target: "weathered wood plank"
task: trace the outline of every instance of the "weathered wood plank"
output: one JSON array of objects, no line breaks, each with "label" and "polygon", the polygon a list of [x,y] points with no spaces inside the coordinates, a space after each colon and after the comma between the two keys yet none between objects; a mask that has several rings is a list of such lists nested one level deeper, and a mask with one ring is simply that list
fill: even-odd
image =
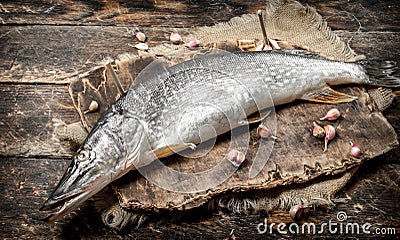
[{"label": "weathered wood plank", "polygon": [[[9,1],[0,3],[0,21],[7,26],[0,26],[0,81],[20,83],[67,83],[70,77],[94,67],[104,59],[132,50],[127,46],[132,40],[126,27],[141,26],[150,37],[150,44],[157,44],[165,39],[170,27],[182,29],[203,25],[212,25],[244,13],[253,12],[260,7],[263,1],[194,1],[102,1]],[[239,239],[297,238],[304,236],[292,235],[268,234],[258,235],[256,231],[257,224],[267,218],[269,222],[290,222],[287,212],[277,212],[247,216],[221,213],[217,215],[205,216],[204,212],[188,217],[185,222],[152,224],[137,231],[133,230],[126,233],[117,233],[103,226],[90,206],[52,226],[37,220],[42,217],[37,211],[63,173],[69,161],[61,159],[35,159],[15,158],[16,155],[25,156],[37,155],[46,156],[70,156],[70,152],[58,149],[56,144],[49,143],[58,150],[48,149],[46,144],[51,141],[52,124],[50,119],[55,116],[67,121],[77,121],[78,117],[73,109],[65,86],[46,85],[46,90],[40,90],[44,85],[0,85],[0,131],[9,137],[7,141],[0,140],[0,155],[8,155],[9,143],[18,142],[15,146],[17,153],[9,158],[2,157],[0,163],[1,175],[0,194],[0,238],[58,238],[62,239],[77,238],[87,239],[134,238],[160,239],[183,238],[227,238],[232,228]],[[352,222],[370,222],[376,227],[396,227],[396,232],[400,233],[399,206],[399,165],[400,153],[398,149],[362,166],[355,179],[339,196],[349,198],[345,204],[340,204],[333,210],[318,210],[304,221],[318,223],[335,220],[338,211],[344,210]],[[382,1],[359,0],[355,2],[342,0],[329,3],[319,0],[303,1],[315,7],[335,30],[358,31],[360,22],[362,31],[374,32],[340,33],[347,39],[353,38],[350,46],[371,58],[399,60],[399,5],[396,0]],[[400,101],[396,100],[395,106],[384,113],[399,134],[400,132]],[[39,141],[35,141],[33,146],[44,149],[27,149],[31,136],[39,136]],[[322,235],[326,239],[334,239],[351,236],[337,235]],[[95,27],[110,25],[123,27]],[[377,235],[362,236],[371,239]],[[29,26],[41,23],[45,26]],[[13,137],[15,131],[21,135]],[[86,28],[77,25],[91,25]],[[399,236],[385,236],[393,239]],[[394,31],[383,33],[374,31]],[[38,123],[31,123],[30,118]],[[33,98],[35,102],[26,101]]]},{"label": "weathered wood plank", "polygon": [[[59,178],[67,165],[67,161],[53,159],[49,160],[37,159],[12,159],[2,158],[0,162],[1,180],[1,199],[0,203],[1,215],[1,223],[0,238],[20,238],[39,237],[43,234],[54,234],[53,230],[39,221],[44,216],[39,214],[38,208],[48,194],[48,189],[54,187],[53,181],[47,181],[52,178]],[[56,228],[59,233],[62,229]]]},{"label": "weathered wood plank", "polygon": [[[127,45],[133,43],[134,39],[131,34],[129,28],[122,27],[62,26],[28,26],[10,27],[0,27],[0,41],[4,44],[4,48],[0,48],[1,55],[0,60],[0,82],[31,83],[69,83],[72,78],[97,66],[104,64],[106,59],[116,57],[120,54],[127,53],[135,54],[138,52]],[[357,52],[364,54],[371,59],[397,60],[400,53],[400,32],[373,32],[367,33],[357,32],[353,33],[345,32],[337,32],[345,40],[351,39],[350,44]],[[166,28],[142,28],[149,38],[148,45],[154,46],[167,41],[170,33],[174,29]],[[188,29],[178,29],[181,34],[186,34]]]},{"label": "weathered wood plank", "polygon": [[[134,44],[135,39],[131,33],[131,29],[126,27],[70,26],[26,26],[10,27],[0,27],[0,41],[4,44],[4,48],[0,49],[1,54],[0,61],[0,82],[37,83],[54,83],[61,84],[70,82],[72,78],[76,77],[81,73],[85,72],[98,66],[103,66],[107,60],[115,58],[119,55],[124,53],[137,54],[137,50],[132,48],[127,44]],[[167,42],[172,29],[153,27],[155,28],[142,28],[148,37],[147,43],[151,46],[155,46],[163,42]],[[180,29],[181,34],[187,33],[187,29]]]},{"label": "weathered wood plank", "polygon": [[400,45],[400,32],[392,32],[388,33],[380,32],[370,32],[366,33],[356,32],[337,32],[338,36],[346,42],[348,42],[352,49],[354,49],[357,53],[365,55],[368,60],[388,60],[397,61],[399,65],[400,48],[396,47]]},{"label": "weathered wood plank", "polygon": [[71,99],[68,94],[68,86],[64,85],[14,85],[0,84],[0,155],[7,156],[51,156],[55,157],[70,156],[71,152],[68,145],[64,145],[59,141],[53,137],[53,118],[63,119],[64,121],[71,122],[79,121],[79,118],[75,111]]},{"label": "weathered wood plank", "polygon": [[136,1],[98,1],[93,1],[18,1],[3,3],[0,14],[3,24],[34,24],[39,25],[43,24],[88,25],[118,25],[126,26],[130,25],[151,26],[172,26],[187,27],[203,25],[212,25],[217,22],[226,21],[235,16],[250,12],[254,13],[265,5],[263,1],[253,0],[244,2],[238,1],[225,1],[216,3],[215,1],[148,1],[144,0]]},{"label": "weathered wood plank", "polygon": [[[247,13],[254,13],[259,9],[265,8],[265,1],[254,0],[248,1],[226,0],[217,2],[213,1],[185,1],[181,0],[171,1],[106,1],[102,0],[94,1],[48,1],[10,1],[3,3],[0,7],[0,19],[3,24],[10,25],[88,25],[141,26],[186,27],[212,25],[219,22],[226,21],[235,16]],[[359,0],[350,2],[345,0],[335,1],[308,0],[301,3],[315,7],[334,29],[340,29],[352,31],[360,30],[365,31],[399,31],[399,17],[400,7],[396,0],[384,1]]]},{"label": "weathered wood plank", "polygon": [[[293,223],[288,213],[283,211],[276,211],[251,215],[240,215],[221,212],[215,213],[195,212],[175,223],[169,221],[175,214],[161,217],[162,222],[150,223],[137,230],[131,229],[121,233],[112,230],[103,226],[90,203],[83,207],[64,219],[52,224],[44,223],[41,219],[47,215],[37,211],[68,165],[69,160],[55,159],[48,160],[29,158],[2,158],[0,162],[0,178],[2,183],[0,187],[0,207],[1,211],[0,220],[0,238],[4,239],[15,238],[21,239],[34,238],[47,238],[63,239],[67,238],[92,239],[112,239],[124,237],[132,239],[136,238],[143,239],[223,239],[229,236],[232,228],[237,239],[264,239],[301,237],[307,239],[311,239],[316,236],[312,234],[287,235],[279,233],[275,227],[272,233],[257,234],[257,225],[267,220],[268,224],[275,223],[284,223],[288,224]],[[320,209],[313,210],[309,215],[297,224],[308,223],[313,223],[318,226],[329,221],[340,223],[335,216],[340,211],[346,212],[348,219],[342,223],[355,222],[361,225],[368,222],[372,224],[371,232],[378,228],[395,228],[396,232],[400,232],[400,225],[398,216],[400,204],[399,177],[400,164],[387,160],[385,156],[367,163],[361,167],[351,183],[339,196],[346,199],[346,203],[340,203],[333,209],[328,210]],[[320,236],[324,239],[351,237],[360,237],[374,240],[375,235],[360,235],[332,234],[326,229]],[[385,236],[394,239],[394,235]],[[56,180],[49,183],[49,179]],[[395,154],[399,155],[398,150]]]},{"label": "weathered wood plank", "polygon": [[128,44],[132,39],[127,28],[78,27],[64,26],[59,27],[55,26],[26,26],[22,27],[1,27],[2,34],[0,38],[5,47],[2,50],[2,61],[0,61],[1,79],[2,82],[40,82],[65,83],[69,81],[68,78],[75,76],[93,67],[105,62],[106,58],[114,58],[119,54],[130,51]]},{"label": "weathered wood plank", "polygon": [[333,29],[339,29],[351,31],[399,31],[400,15],[400,6],[397,0],[387,0],[369,1],[371,0],[353,1],[341,0],[335,1],[312,0],[308,1],[300,1],[314,7],[323,17],[327,21],[329,26]]}]

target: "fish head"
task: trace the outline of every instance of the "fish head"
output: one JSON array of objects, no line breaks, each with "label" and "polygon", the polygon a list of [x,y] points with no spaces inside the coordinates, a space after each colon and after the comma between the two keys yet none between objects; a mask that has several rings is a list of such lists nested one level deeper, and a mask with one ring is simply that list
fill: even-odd
[{"label": "fish head", "polygon": [[62,206],[59,211],[49,216],[47,221],[53,221],[65,215],[74,209],[83,202],[101,190],[110,183],[123,175],[135,167],[135,163],[138,159],[143,149],[147,129],[145,123],[133,115],[109,113],[102,120],[98,122],[74,156],[71,163],[64,174],[57,187],[43,205],[40,210],[50,210]]}]

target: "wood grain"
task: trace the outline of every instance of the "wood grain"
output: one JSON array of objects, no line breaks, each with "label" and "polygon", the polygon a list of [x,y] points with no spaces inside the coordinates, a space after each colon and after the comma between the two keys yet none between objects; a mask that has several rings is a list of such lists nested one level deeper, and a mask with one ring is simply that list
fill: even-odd
[{"label": "wood grain", "polygon": [[[2,56],[0,63],[0,82],[7,83],[53,83],[62,84],[69,83],[79,75],[96,67],[104,65],[107,59],[116,58],[119,54],[129,53],[135,56],[138,52],[127,44],[134,44],[134,38],[131,34],[129,28],[121,27],[65,26],[29,26],[9,27],[0,27],[0,39],[6,46],[0,49]],[[400,49],[394,46],[400,45],[400,32],[385,32],[381,33],[373,32],[366,33],[358,32],[338,32],[339,36],[346,40],[356,52],[364,54],[370,59],[397,60],[400,53]],[[149,39],[148,43],[150,47],[168,41],[169,33],[174,29],[153,27],[154,28],[141,28],[146,33]],[[181,34],[187,33],[187,29],[178,29]]]},{"label": "wood grain", "polygon": [[[180,221],[171,223],[168,215],[165,222],[149,224],[139,230],[132,229],[125,232],[117,232],[103,226],[90,203],[79,211],[55,224],[46,224],[39,220],[45,216],[37,211],[65,170],[72,152],[51,142],[52,126],[51,118],[58,117],[66,121],[75,121],[79,119],[72,106],[67,89],[67,84],[81,73],[101,64],[103,60],[131,50],[127,44],[133,41],[129,31],[134,27],[140,27],[149,37],[149,45],[155,45],[166,40],[171,29],[185,31],[189,28],[217,23],[245,13],[253,13],[264,5],[264,1],[199,1],[195,0],[187,1],[95,1],[34,1],[1,1],[0,6],[0,112],[0,167],[1,171],[0,198],[0,238],[7,239],[47,238],[64,239],[118,239],[122,238],[155,239],[225,239],[234,228],[237,239],[256,239],[299,238],[303,236],[276,234],[257,234],[256,226],[267,218],[269,222],[291,222],[288,213],[278,211],[247,216],[220,212],[214,213],[196,212]],[[399,170],[400,149],[398,149],[362,165],[353,180],[338,196],[348,199],[345,203],[339,203],[334,209],[313,211],[304,221],[318,223],[335,220],[338,211],[345,211],[352,222],[370,222],[376,227],[395,227],[397,235],[383,236],[392,239],[397,238],[400,231],[399,208],[400,191]],[[353,48],[373,59],[398,61],[400,37],[399,5],[397,0],[379,1],[362,0],[352,1],[341,0],[328,2],[320,0],[301,1],[314,7],[345,40],[351,39],[350,43]],[[384,114],[400,135],[400,102],[398,97],[395,104]],[[353,238],[377,239],[379,235],[332,235],[322,234],[322,239]],[[314,236],[304,236],[311,240]]]},{"label": "wood grain", "polygon": [[[221,21],[226,21],[234,16],[250,12],[255,12],[264,6],[263,2],[255,0],[247,1],[245,4],[240,1],[224,1],[220,2],[208,1],[148,1],[144,0],[134,1],[96,1],[29,1],[31,2],[18,1],[3,3],[0,16],[4,24],[32,24],[39,25],[46,24],[69,25],[112,25],[127,26],[131,25],[148,26],[172,26],[187,27],[203,25],[211,25]],[[202,17],[198,17],[201,13]]]},{"label": "wood grain", "polygon": [[400,10],[400,6],[396,0],[360,1],[348,1],[344,0],[334,1],[328,1],[312,0],[305,3],[312,6],[328,21],[328,25],[333,29],[340,29],[350,31],[394,31],[399,32],[398,24],[400,20],[399,14]]},{"label": "wood grain", "polygon": [[[229,236],[232,228],[237,239],[259,239],[292,238],[303,237],[307,239],[312,239],[314,235],[287,235],[279,234],[275,227],[272,233],[258,234],[256,226],[266,219],[268,223],[293,223],[287,211],[279,211],[247,215],[240,215],[224,212],[211,212],[207,213],[203,210],[192,212],[178,221],[171,221],[177,215],[175,214],[159,217],[159,221],[147,224],[139,229],[130,229],[123,232],[117,232],[106,227],[99,221],[100,217],[95,212],[91,203],[84,204],[77,212],[53,224],[49,224],[41,221],[46,215],[38,211],[50,191],[55,187],[54,183],[58,181],[68,164],[69,160],[26,158],[2,158],[0,162],[1,179],[0,192],[0,208],[2,213],[0,223],[0,238],[5,239],[17,238],[22,239],[32,238],[36,239],[41,238],[69,239],[73,238],[88,239],[109,239],[124,238],[135,239],[223,239]],[[298,224],[307,223],[321,224],[330,220],[338,223],[335,215],[340,211],[344,211],[348,216],[348,222],[355,222],[362,224],[367,222],[373,224],[372,231],[378,228],[395,228],[396,232],[400,231],[398,217],[400,204],[398,200],[400,196],[399,188],[400,180],[399,174],[400,166],[397,161],[387,160],[388,154],[365,164],[361,167],[353,180],[338,197],[345,199],[345,203],[338,203],[334,209],[314,209]],[[323,239],[343,238],[354,237],[368,239],[376,239],[375,235],[330,234],[327,231],[319,235]],[[390,153],[390,155],[400,156],[399,151]],[[393,239],[397,236],[387,234],[387,238]]]},{"label": "wood grain", "polygon": [[[13,1],[2,3],[0,10],[0,19],[4,25],[85,25],[118,26],[132,26],[151,27],[155,26],[188,28],[194,26],[209,26],[222,21],[227,21],[233,17],[247,13],[254,13],[259,9],[265,8],[264,1],[253,0],[244,2],[235,0],[211,1],[200,1],[196,0],[188,1],[148,1],[144,0],[136,1],[107,1],[103,0],[85,1],[47,1]],[[332,28],[350,31],[360,30],[365,31],[399,31],[399,16],[400,8],[396,0],[385,1],[381,0],[377,1],[359,0],[355,2],[349,2],[345,0],[328,2],[319,0],[308,0],[302,2],[318,9],[319,13],[326,19]]]},{"label": "wood grain", "polygon": [[109,58],[114,58],[119,54],[127,52],[131,49],[127,44],[132,42],[133,37],[129,33],[128,28],[94,27],[48,26],[21,26],[17,27],[2,27],[1,41],[5,43],[6,48],[2,48],[3,60],[0,65],[2,71],[1,82],[35,82],[58,83],[68,83],[70,78],[75,77],[79,74],[103,63]]},{"label": "wood grain", "polygon": [[53,123],[54,118],[62,119],[67,122],[74,122],[79,121],[71,100],[68,94],[68,87],[61,85],[18,85],[0,84],[0,155],[7,156],[42,156],[65,157],[70,156],[71,150],[68,145],[64,144],[53,137],[54,128]]}]

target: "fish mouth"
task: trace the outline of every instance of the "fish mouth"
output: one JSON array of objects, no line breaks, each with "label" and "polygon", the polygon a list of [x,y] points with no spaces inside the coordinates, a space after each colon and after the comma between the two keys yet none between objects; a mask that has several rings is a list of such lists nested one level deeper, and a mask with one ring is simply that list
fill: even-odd
[{"label": "fish mouth", "polygon": [[47,217],[45,220],[52,222],[58,219],[67,214],[73,210],[79,205],[104,188],[108,184],[110,183],[109,178],[105,175],[99,175],[90,179],[90,181],[77,171],[76,167],[72,163],[54,191],[44,203],[39,210],[42,211],[47,211],[55,209],[61,206],[59,210]]},{"label": "fish mouth", "polygon": [[53,194],[49,197],[39,210],[44,211],[52,210],[61,206],[61,208],[55,212],[50,214],[44,221],[53,222],[69,213],[82,203],[101,190],[109,183],[105,181],[103,181],[99,180],[92,184],[88,187],[82,188],[79,192],[75,193],[65,194],[60,194],[60,188],[57,188]]},{"label": "fish mouth", "polygon": [[80,191],[76,193],[72,192],[67,192],[61,187],[56,188],[56,189],[41,207],[39,210],[42,211],[46,211],[51,210],[58,207],[71,200],[76,199],[76,200],[81,199],[83,195],[86,195],[83,193],[88,193],[93,192],[100,187],[95,187],[99,184],[97,184],[97,180],[95,184],[94,182],[91,186],[80,189]]},{"label": "fish mouth", "polygon": [[61,208],[54,213],[50,214],[47,218],[43,219],[48,222],[53,222],[59,219],[69,213],[76,208],[82,203],[100,191],[113,181],[122,176],[132,169],[125,169],[115,176],[107,174],[96,174],[92,172],[86,172],[86,175],[91,175],[90,179],[83,177],[86,176],[74,167],[76,166],[73,162],[62,178],[54,191],[40,208],[39,211],[47,211],[52,210],[61,206]]}]

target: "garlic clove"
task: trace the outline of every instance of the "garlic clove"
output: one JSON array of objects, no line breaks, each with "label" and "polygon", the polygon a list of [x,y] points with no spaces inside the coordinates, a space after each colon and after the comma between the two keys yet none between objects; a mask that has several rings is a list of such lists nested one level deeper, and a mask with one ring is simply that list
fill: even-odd
[{"label": "garlic clove", "polygon": [[313,122],[314,127],[313,130],[313,136],[319,139],[323,139],[325,136],[325,132],[324,128],[317,124],[318,123]]},{"label": "garlic clove", "polygon": [[188,41],[187,39],[186,45],[189,49],[193,49],[200,46],[200,41],[196,39],[189,39]]},{"label": "garlic clove", "polygon": [[176,33],[177,32],[172,32],[170,36],[170,41],[175,44],[179,44],[183,42],[183,40],[180,34]]},{"label": "garlic clove", "polygon": [[145,51],[149,50],[149,46],[145,43],[141,43],[131,46],[141,51]]},{"label": "garlic clove", "polygon": [[145,34],[144,33],[139,31],[140,32],[137,32],[133,35],[141,42],[145,42],[147,38]]},{"label": "garlic clove", "polygon": [[306,212],[306,209],[310,207],[311,206],[299,205],[295,205],[293,206],[292,206],[289,212],[291,217],[294,221],[298,221],[299,220],[303,217]]},{"label": "garlic clove", "polygon": [[240,151],[236,150],[237,149],[233,149],[229,151],[225,156],[226,159],[231,162],[233,166],[238,167],[245,161],[245,154]]},{"label": "garlic clove", "polygon": [[270,39],[268,39],[271,47],[273,48],[271,49],[281,49],[281,48],[276,40]]},{"label": "garlic clove", "polygon": [[338,109],[334,108],[328,111],[324,117],[320,118],[321,122],[323,120],[327,120],[332,121],[338,119],[340,117],[340,113]]},{"label": "garlic clove", "polygon": [[255,50],[256,51],[265,51],[274,49],[268,44],[266,44],[262,41],[259,41],[257,46]]},{"label": "garlic clove", "polygon": [[262,124],[260,124],[257,129],[257,132],[260,137],[264,139],[270,138],[275,139],[276,139],[275,135],[274,137],[271,130]]},{"label": "garlic clove", "polygon": [[92,100],[88,108],[84,113],[86,114],[92,112],[94,112],[98,110],[99,106],[97,102],[98,101]]},{"label": "garlic clove", "polygon": [[327,146],[329,141],[333,139],[335,136],[336,132],[335,128],[331,125],[326,125],[324,126],[325,134],[325,143],[324,152],[328,151],[327,150]]},{"label": "garlic clove", "polygon": [[256,51],[263,51],[264,45],[265,44],[261,44],[257,45],[257,46],[255,50]]},{"label": "garlic clove", "polygon": [[360,148],[351,142],[350,141],[351,147],[351,154],[353,157],[357,157],[361,156],[362,153]]}]

